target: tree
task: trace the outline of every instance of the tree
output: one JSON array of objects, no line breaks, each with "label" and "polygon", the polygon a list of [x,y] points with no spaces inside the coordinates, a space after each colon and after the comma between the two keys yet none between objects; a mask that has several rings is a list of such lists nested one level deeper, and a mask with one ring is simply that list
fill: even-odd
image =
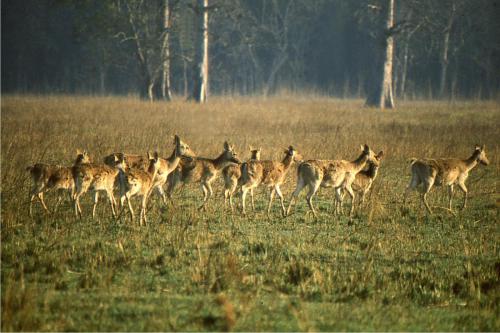
[{"label": "tree", "polygon": [[198,0],[197,6],[193,8],[198,18],[198,23],[197,46],[195,56],[195,66],[193,77],[193,88],[191,98],[200,103],[206,102],[208,93],[208,77],[209,73],[208,54],[209,45],[208,22],[209,17],[208,13],[210,9],[208,0]]},{"label": "tree", "polygon": [[379,109],[390,108],[395,108],[392,83],[393,65],[394,41],[394,36],[397,31],[394,21],[394,0],[387,0],[382,6],[381,12],[385,17],[384,26],[378,36],[380,43],[380,50],[383,55],[383,60],[382,64],[379,68],[379,72],[376,84],[372,87],[372,91],[368,97],[366,103],[367,106],[373,106],[381,108]]}]

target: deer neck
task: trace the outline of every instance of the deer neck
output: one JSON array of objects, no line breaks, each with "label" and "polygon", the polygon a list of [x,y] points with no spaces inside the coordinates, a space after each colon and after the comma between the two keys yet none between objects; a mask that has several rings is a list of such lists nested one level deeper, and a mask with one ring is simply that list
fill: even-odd
[{"label": "deer neck", "polygon": [[475,151],[468,159],[464,160],[465,165],[467,170],[469,171],[475,167],[478,163],[478,153]]},{"label": "deer neck", "polygon": [[281,163],[282,163],[286,172],[289,169],[293,162],[293,156],[287,154],[284,159],[283,159]]},{"label": "deer neck", "polygon": [[379,167],[374,165],[375,164],[370,164],[370,165],[367,171],[366,170],[366,174],[369,178],[374,179],[376,178],[378,171]]},{"label": "deer neck", "polygon": [[181,157],[178,153],[177,155],[177,148],[174,148],[174,149],[171,155],[167,158],[168,164],[168,171],[170,172],[175,169],[176,169],[181,159]]},{"label": "deer neck", "polygon": [[225,153],[220,154],[216,159],[212,160],[212,162],[216,170],[220,170],[222,169],[231,163],[231,162],[226,159],[225,157]]},{"label": "deer neck", "polygon": [[158,171],[155,165],[149,165],[147,172],[152,180],[156,177],[157,171]]},{"label": "deer neck", "polygon": [[368,160],[368,155],[363,152],[357,159],[351,162],[352,166],[353,166],[353,170],[357,173],[362,170],[365,166]]}]

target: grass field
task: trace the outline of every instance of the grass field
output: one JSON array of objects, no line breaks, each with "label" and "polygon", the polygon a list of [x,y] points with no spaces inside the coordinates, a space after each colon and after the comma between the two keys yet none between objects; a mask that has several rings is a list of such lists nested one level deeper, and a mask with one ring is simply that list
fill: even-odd
[{"label": "grass field", "polygon": [[[499,222],[500,106],[495,102],[401,102],[397,110],[382,112],[362,107],[364,101],[286,96],[263,100],[255,98],[212,98],[206,106],[178,101],[152,104],[131,98],[51,96],[45,97],[2,95],[1,134],[1,331],[130,331],[201,330],[302,331],[311,330],[500,331],[500,226]],[[360,144],[367,143],[375,151],[384,150],[385,158],[368,200],[352,219],[332,215],[333,190],[321,189],[315,203],[320,212],[318,221],[307,215],[303,193],[291,216],[282,219],[276,200],[271,220],[266,215],[267,191],[257,189],[257,209],[246,218],[223,210],[222,184],[219,180],[214,187],[216,195],[207,213],[197,211],[202,195],[198,185],[188,185],[175,192],[176,207],[165,207],[155,194],[150,201],[148,226],[133,224],[125,213],[118,222],[112,219],[106,199],[99,204],[97,220],[91,220],[91,197],[87,194],[82,202],[85,218],[75,219],[70,201],[66,200],[55,214],[46,215],[37,203],[33,219],[28,216],[29,175],[24,168],[37,161],[71,165],[77,148],[87,149],[97,162],[111,152],[145,153],[157,149],[165,157],[173,150],[172,134],[179,134],[199,156],[216,157],[226,139],[235,145],[240,157],[247,159],[249,145],[263,147],[262,159],[281,159],[283,147],[293,144],[305,159],[318,158],[355,159]],[[461,212],[462,193],[455,191],[455,216],[440,208],[447,205],[445,189],[434,188],[429,198],[436,215],[428,216],[415,192],[407,210],[401,210],[402,196],[410,178],[408,159],[412,157],[469,157],[476,143],[485,144],[490,166],[477,166],[468,178],[469,207]],[[296,170],[292,169],[283,190],[287,202],[295,184]],[[45,196],[50,208],[57,197],[50,193]]]}]

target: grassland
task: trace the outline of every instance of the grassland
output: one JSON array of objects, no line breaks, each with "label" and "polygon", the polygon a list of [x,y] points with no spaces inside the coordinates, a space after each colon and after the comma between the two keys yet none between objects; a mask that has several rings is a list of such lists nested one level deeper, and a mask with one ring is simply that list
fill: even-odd
[{"label": "grassland", "polygon": [[[177,101],[169,104],[141,102],[132,98],[102,98],[59,96],[2,96],[1,133],[1,331],[51,331],[278,330],[323,330],[500,331],[500,227],[499,223],[500,107],[496,102],[461,103],[417,102],[400,103],[397,111],[382,112],[363,108],[360,100],[343,101],[321,97],[280,97],[264,100],[253,98],[213,98],[206,106]],[[226,138],[235,144],[241,157],[247,158],[247,145],[262,146],[264,159],[280,159],[283,147],[293,144],[305,158],[356,158],[359,144],[368,143],[375,151],[384,150],[386,157],[368,200],[353,219],[331,215],[332,190],[320,190],[316,203],[321,212],[318,221],[304,214],[306,206],[302,196],[292,216],[282,219],[276,202],[271,220],[265,214],[267,191],[257,191],[257,209],[246,218],[223,210],[221,182],[214,185],[216,197],[207,213],[195,210],[202,197],[198,185],[188,185],[176,192],[177,206],[165,208],[157,196],[151,197],[148,226],[133,224],[125,214],[119,221],[112,220],[106,200],[100,204],[96,221],[90,218],[91,199],[88,194],[82,202],[85,218],[75,219],[68,199],[56,213],[47,216],[37,204],[33,219],[27,215],[29,180],[25,167],[37,161],[70,165],[76,148],[86,148],[96,160],[113,151],[141,153],[157,149],[163,156],[172,152],[172,134],[177,133],[201,156],[217,156]],[[435,206],[446,206],[446,192],[436,187],[429,198],[436,215],[427,216],[415,192],[408,210],[401,210],[402,195],[409,180],[408,158],[428,156],[468,157],[476,143],[485,143],[490,165],[477,167],[467,181],[470,193],[469,208],[460,212],[461,192],[455,196],[455,216]],[[296,181],[294,169],[282,191],[288,199]],[[47,194],[47,201],[52,207],[56,196]]]}]

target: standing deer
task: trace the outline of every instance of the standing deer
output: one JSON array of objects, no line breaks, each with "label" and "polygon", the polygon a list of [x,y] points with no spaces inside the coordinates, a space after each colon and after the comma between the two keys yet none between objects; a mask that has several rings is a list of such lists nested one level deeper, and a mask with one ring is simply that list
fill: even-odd
[{"label": "standing deer", "polygon": [[267,212],[268,216],[270,216],[271,207],[275,194],[279,195],[281,204],[283,217],[285,214],[284,198],[281,192],[280,186],[284,181],[289,170],[293,162],[301,158],[293,147],[289,145],[289,148],[284,151],[285,155],[284,159],[280,162],[267,160],[263,161],[257,161],[255,160],[247,162],[242,165],[242,173],[240,183],[241,183],[242,213],[246,216],[246,198],[247,192],[252,190],[261,184],[262,184],[270,188],[270,195]]},{"label": "standing deer", "polygon": [[218,157],[214,159],[198,157],[188,158],[182,158],[178,166],[168,179],[168,185],[167,194],[170,199],[176,186],[180,183],[186,183],[199,182],[204,195],[203,203],[198,209],[206,209],[206,205],[213,193],[211,184],[219,173],[230,163],[234,163],[238,164],[241,162],[236,158],[236,154],[233,147],[228,144],[228,142],[224,142],[224,150]]},{"label": "standing deer", "polygon": [[[234,210],[233,206],[232,197],[237,187],[242,174],[242,164],[230,164],[223,169],[224,187],[224,206],[226,207],[228,199],[232,212]],[[256,160],[260,160],[261,148],[256,149],[249,147],[251,155],[249,161]],[[254,198],[253,187],[250,191],[251,195],[253,209],[255,210],[254,202]]]},{"label": "standing deer", "polygon": [[123,156],[114,158],[116,158],[117,167],[112,167],[102,164],[91,164],[93,163],[82,164],[73,168],[73,176],[75,184],[74,203],[75,215],[82,218],[82,213],[79,198],[89,190],[93,191],[94,195],[94,202],[92,212],[92,218],[95,218],[95,212],[99,196],[99,191],[105,191],[110,203],[113,217],[116,217],[116,203],[113,192],[120,169],[120,165],[125,163]]},{"label": "standing deer", "polygon": [[120,169],[120,190],[121,194],[120,201],[123,210],[125,200],[127,200],[132,222],[135,218],[133,209],[130,200],[133,196],[138,195],[142,197],[140,215],[140,225],[143,226],[143,222],[147,223],[146,211],[148,198],[155,185],[155,179],[161,163],[156,151],[153,156],[148,152],[149,165],[146,171],[142,169],[134,168],[130,168],[126,172],[122,166]]},{"label": "standing deer", "polygon": [[432,215],[432,211],[428,203],[426,197],[433,185],[439,186],[443,185],[448,187],[449,201],[449,210],[452,211],[452,199],[455,183],[464,193],[464,199],[462,209],[466,208],[467,198],[468,191],[465,182],[468,177],[470,171],[479,163],[484,165],[488,165],[489,161],[486,155],[485,146],[476,145],[474,151],[470,157],[466,159],[449,158],[433,159],[421,159],[411,158],[411,169],[412,177],[409,185],[406,189],[403,204],[405,206],[409,193],[422,183],[423,185],[422,200],[428,212]]},{"label": "standing deer", "polygon": [[[33,183],[30,193],[29,215],[32,216],[32,205],[36,196],[47,213],[49,211],[44,201],[44,193],[51,190],[56,190],[58,193],[58,200],[55,206],[54,210],[56,210],[62,198],[61,192],[68,191],[71,200],[73,197],[74,187],[74,182],[72,174],[72,167],[67,167],[56,165],[51,165],[40,163],[38,163],[26,168],[30,173]],[[77,156],[73,165],[75,167],[85,163],[89,163],[89,157],[86,151],[77,150]]]},{"label": "standing deer", "polygon": [[344,190],[351,196],[351,205],[350,216],[354,211],[354,205],[355,195],[351,186],[357,174],[365,167],[368,162],[377,163],[374,153],[366,144],[360,147],[362,151],[358,158],[353,161],[337,160],[311,160],[301,163],[298,168],[298,176],[296,189],[292,194],[287,211],[287,215],[289,214],[293,203],[302,190],[306,186],[310,187],[306,198],[308,205],[315,218],[318,218],[312,202],[312,199],[320,187],[334,187],[336,195],[335,211],[340,210],[342,203],[342,199],[341,191]]},{"label": "standing deer", "polygon": [[[190,158],[195,156],[195,154],[187,144],[180,139],[178,135],[174,135],[174,149],[169,158],[159,158],[159,165],[155,180],[153,187],[162,198],[165,205],[167,205],[166,195],[163,187],[167,181],[167,177],[177,168],[182,157]],[[115,161],[122,156],[129,168],[140,169],[147,171],[150,163],[148,157],[140,155],[119,153],[114,153],[104,157],[104,163],[110,166],[115,166]]]},{"label": "standing deer", "polygon": [[368,168],[363,170],[356,174],[355,178],[351,186],[354,191],[355,192],[360,195],[360,204],[364,204],[366,194],[369,192],[374,181],[378,174],[378,171],[380,167],[380,163],[384,154],[381,150],[375,157],[376,163],[372,162],[368,162]]}]

